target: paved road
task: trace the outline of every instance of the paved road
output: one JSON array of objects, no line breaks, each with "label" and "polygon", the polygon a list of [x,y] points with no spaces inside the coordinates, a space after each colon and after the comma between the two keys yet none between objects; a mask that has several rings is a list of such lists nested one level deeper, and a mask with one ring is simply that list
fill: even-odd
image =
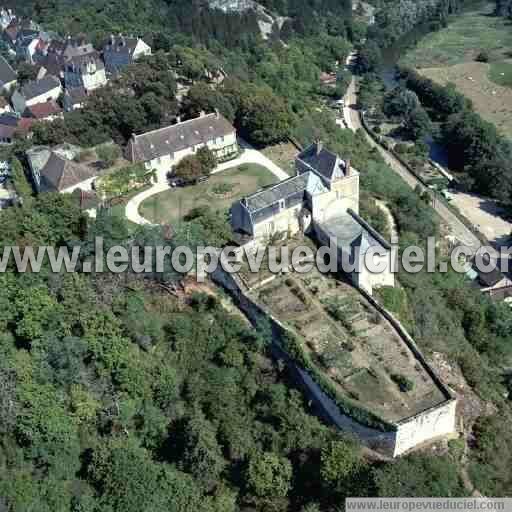
[{"label": "paved road", "polygon": [[[356,83],[353,77],[345,97],[344,119],[347,125],[351,130],[356,131],[362,129],[370,145],[378,150],[388,165],[413,189],[417,186],[423,187],[420,181],[396,158],[389,152],[373,140],[363,127],[359,111],[356,108],[357,102]],[[436,201],[434,207],[438,214],[450,228],[452,235],[462,244],[470,248],[474,254],[482,244],[478,238],[474,235],[470,229],[465,226],[451,210],[440,201]],[[497,251],[494,256],[498,256]]]},{"label": "paved road", "polygon": [[[288,179],[289,175],[283,170],[259,151],[254,148],[244,141],[239,140],[239,144],[244,150],[242,154],[237,158],[221,164],[211,173],[214,174],[244,164],[258,164],[266,168],[280,180]],[[170,189],[167,179],[166,171],[158,173],[156,183],[150,188],[133,197],[126,205],[125,214],[129,221],[142,225],[151,225],[151,222],[146,219],[139,214],[139,207],[143,201],[152,196]]]}]

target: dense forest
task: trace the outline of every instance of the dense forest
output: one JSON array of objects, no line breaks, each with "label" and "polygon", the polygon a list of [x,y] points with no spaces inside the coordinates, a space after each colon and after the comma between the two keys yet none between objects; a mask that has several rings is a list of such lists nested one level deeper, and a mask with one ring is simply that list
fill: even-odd
[{"label": "dense forest", "polygon": [[[209,45],[218,45],[231,48],[249,48],[259,36],[258,14],[252,9],[240,12],[223,12],[222,10],[209,8],[207,1],[201,0],[188,1],[178,0],[131,0],[127,2],[120,0],[101,0],[72,2],[67,0],[44,1],[38,0],[26,0],[20,6],[18,1],[10,4],[18,10],[38,20],[45,28],[52,29],[62,34],[84,32],[97,43],[103,40],[111,33],[121,32],[142,35],[157,49],[168,49],[170,44],[186,41],[194,41]],[[334,24],[332,28],[345,33],[350,24],[351,14],[351,0],[324,0],[317,2],[310,0],[268,0],[260,4],[279,15],[289,17],[283,30],[288,34],[295,33],[306,35],[319,32],[319,24],[326,22]]]},{"label": "dense forest", "polygon": [[385,47],[391,45],[403,35],[409,32],[417,25],[424,22],[431,22],[433,29],[438,28],[446,23],[447,16],[457,11],[465,0],[421,0],[417,1],[409,0],[401,0],[397,1],[391,0],[382,4],[376,15],[375,23],[369,30],[369,39],[374,42],[377,42],[380,47]]},{"label": "dense forest", "polygon": [[[411,69],[401,68],[399,74],[405,88],[416,95],[418,100],[428,113],[430,118],[439,125],[439,141],[446,149],[450,168],[460,172],[460,181],[466,188],[488,196],[494,197],[508,204],[512,202],[512,179],[508,162],[512,157],[512,144],[490,123],[483,120],[473,109],[471,103],[451,85],[441,86],[428,79]],[[406,108],[404,102],[396,105],[401,111]]]},{"label": "dense forest", "polygon": [[495,11],[498,16],[502,16],[511,17],[512,15],[512,2],[509,0],[496,0],[496,7]]},{"label": "dense forest", "polygon": [[[335,511],[346,495],[411,495],[456,496],[466,494],[456,469],[457,451],[441,457],[418,455],[389,466],[369,459],[354,440],[341,436],[314,417],[287,374],[286,367],[269,358],[269,332],[265,324],[254,330],[241,315],[228,312],[229,302],[219,290],[207,287],[175,296],[159,285],[182,278],[168,274],[142,278],[135,273],[113,274],[55,274],[44,264],[42,273],[2,273],[0,359],[0,502],[8,511],[130,511],[225,512],[242,510],[275,511]],[[95,221],[83,217],[72,195],[46,194],[36,198],[27,195],[23,205],[3,212],[2,246],[20,243],[39,245],[81,245],[83,258],[94,258],[93,237],[103,235],[107,247],[117,243],[129,247],[165,243],[160,228],[142,228],[130,235],[124,222],[103,210]],[[213,240],[221,244],[224,219],[209,211],[193,214],[177,228],[172,243],[203,244]],[[404,216],[404,229],[416,229],[414,222]],[[405,485],[399,481],[399,475],[415,474]],[[405,190],[397,191],[397,205]]]},{"label": "dense forest", "polygon": [[[452,441],[434,456],[427,451],[392,462],[376,460],[356,442],[322,423],[288,375],[285,365],[270,358],[268,326],[250,326],[220,289],[209,286],[181,290],[181,276],[169,271],[142,278],[132,271],[121,274],[54,274],[45,264],[43,273],[1,273],[0,400],[0,507],[12,512],[165,512],[249,512],[339,512],[345,496],[463,496],[470,492],[461,480],[464,468],[477,488],[487,496],[511,495],[512,434],[509,396],[512,384],[502,371],[512,360],[512,315],[509,306],[489,301],[457,274],[399,274],[400,286],[383,297],[385,305],[401,318],[428,357],[437,352],[462,374],[479,400],[486,400],[492,413],[479,418],[471,432],[473,442],[467,451],[463,440]],[[38,126],[31,141],[17,141],[13,153],[21,157],[28,144],[71,142],[89,146],[112,138],[123,144],[133,131],[143,131],[169,122],[177,114],[187,117],[218,108],[254,143],[265,145],[292,135],[304,145],[318,138],[361,170],[361,208],[375,226],[386,224],[373,199],[385,200],[396,219],[402,246],[424,243],[424,238],[441,230],[428,199],[409,189],[368,145],[362,134],[339,129],[329,114],[318,109],[328,97],[341,95],[347,78],[340,73],[337,90],[327,90],[318,85],[319,71],[333,71],[360,36],[347,2],[275,1],[263,3],[277,13],[294,17],[286,26],[286,46],[277,40],[263,41],[254,24],[254,13],[228,15],[191,4],[149,0],[74,2],[37,0],[24,2],[22,8],[50,29],[91,33],[97,44],[112,30],[150,35],[158,53],[130,68],[113,85],[90,96],[85,109],[66,116],[66,120]],[[94,258],[94,236],[103,236],[108,245],[142,246],[162,244],[223,245],[231,234],[225,212],[195,211],[173,228],[172,241],[158,228],[133,229],[110,210],[100,210],[97,219],[84,217],[73,195],[46,194],[34,197],[19,162],[14,159],[14,182],[24,202],[1,213],[0,247],[19,245],[81,246],[83,257]],[[194,83],[180,105],[176,100],[176,74]],[[207,76],[222,66],[229,76],[213,91]],[[430,115],[460,115],[460,111],[436,113],[418,91]],[[387,37],[368,40],[378,47]],[[389,1],[389,7],[399,9],[401,4]]]}]

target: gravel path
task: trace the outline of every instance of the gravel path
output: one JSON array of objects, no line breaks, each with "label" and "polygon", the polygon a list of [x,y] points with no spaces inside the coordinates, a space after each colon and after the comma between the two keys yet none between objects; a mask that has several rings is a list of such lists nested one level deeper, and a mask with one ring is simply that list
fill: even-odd
[{"label": "gravel path", "polygon": [[[280,180],[288,179],[289,175],[282,169],[259,151],[255,149],[243,140],[239,140],[239,144],[243,149],[242,154],[237,158],[221,164],[211,172],[213,174],[224,171],[230,168],[237,167],[244,164],[257,164],[266,168]],[[142,202],[154,195],[165,191],[171,189],[167,180],[166,172],[160,172],[157,176],[157,182],[150,188],[133,197],[126,205],[125,214],[129,221],[142,225],[150,225],[153,224],[139,214],[139,208]]]}]

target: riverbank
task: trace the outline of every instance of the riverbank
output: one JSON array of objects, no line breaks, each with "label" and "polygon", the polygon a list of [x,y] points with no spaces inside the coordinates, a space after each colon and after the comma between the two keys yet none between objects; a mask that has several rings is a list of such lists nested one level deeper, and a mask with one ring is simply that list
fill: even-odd
[{"label": "riverbank", "polygon": [[485,52],[491,62],[509,58],[509,50],[512,46],[512,32],[509,21],[504,18],[494,16],[495,2],[484,1],[452,17],[447,27],[435,32],[431,32],[425,35],[399,59],[400,64],[418,69],[445,67],[474,61],[480,53]]},{"label": "riverbank", "polygon": [[[506,138],[512,139],[512,88],[508,70],[512,68],[510,49],[512,45],[512,31],[508,20],[493,15],[495,3],[484,2],[469,10],[461,13],[451,21],[447,27],[437,32],[425,36],[412,48],[399,58],[399,64],[413,68],[426,77],[441,85],[453,83],[457,90],[472,101],[474,109],[485,120],[495,125]],[[483,58],[490,62],[480,62]]]}]

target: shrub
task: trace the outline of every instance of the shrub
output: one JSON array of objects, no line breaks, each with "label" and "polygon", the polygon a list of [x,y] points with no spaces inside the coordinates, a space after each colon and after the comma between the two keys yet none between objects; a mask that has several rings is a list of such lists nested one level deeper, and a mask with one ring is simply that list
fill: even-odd
[{"label": "shrub", "polygon": [[414,382],[409,379],[405,376],[401,374],[393,374],[392,373],[391,378],[398,386],[401,392],[407,392],[412,391],[414,387]]},{"label": "shrub", "polygon": [[394,146],[394,151],[399,154],[405,154],[409,152],[409,149],[407,145],[403,143],[399,143]]},{"label": "shrub", "polygon": [[97,148],[96,152],[99,159],[103,162],[106,167],[112,166],[121,155],[121,150],[119,146],[115,144],[105,144]]},{"label": "shrub", "polygon": [[489,55],[485,50],[479,52],[475,59],[478,62],[482,62],[486,63],[489,62]]}]

